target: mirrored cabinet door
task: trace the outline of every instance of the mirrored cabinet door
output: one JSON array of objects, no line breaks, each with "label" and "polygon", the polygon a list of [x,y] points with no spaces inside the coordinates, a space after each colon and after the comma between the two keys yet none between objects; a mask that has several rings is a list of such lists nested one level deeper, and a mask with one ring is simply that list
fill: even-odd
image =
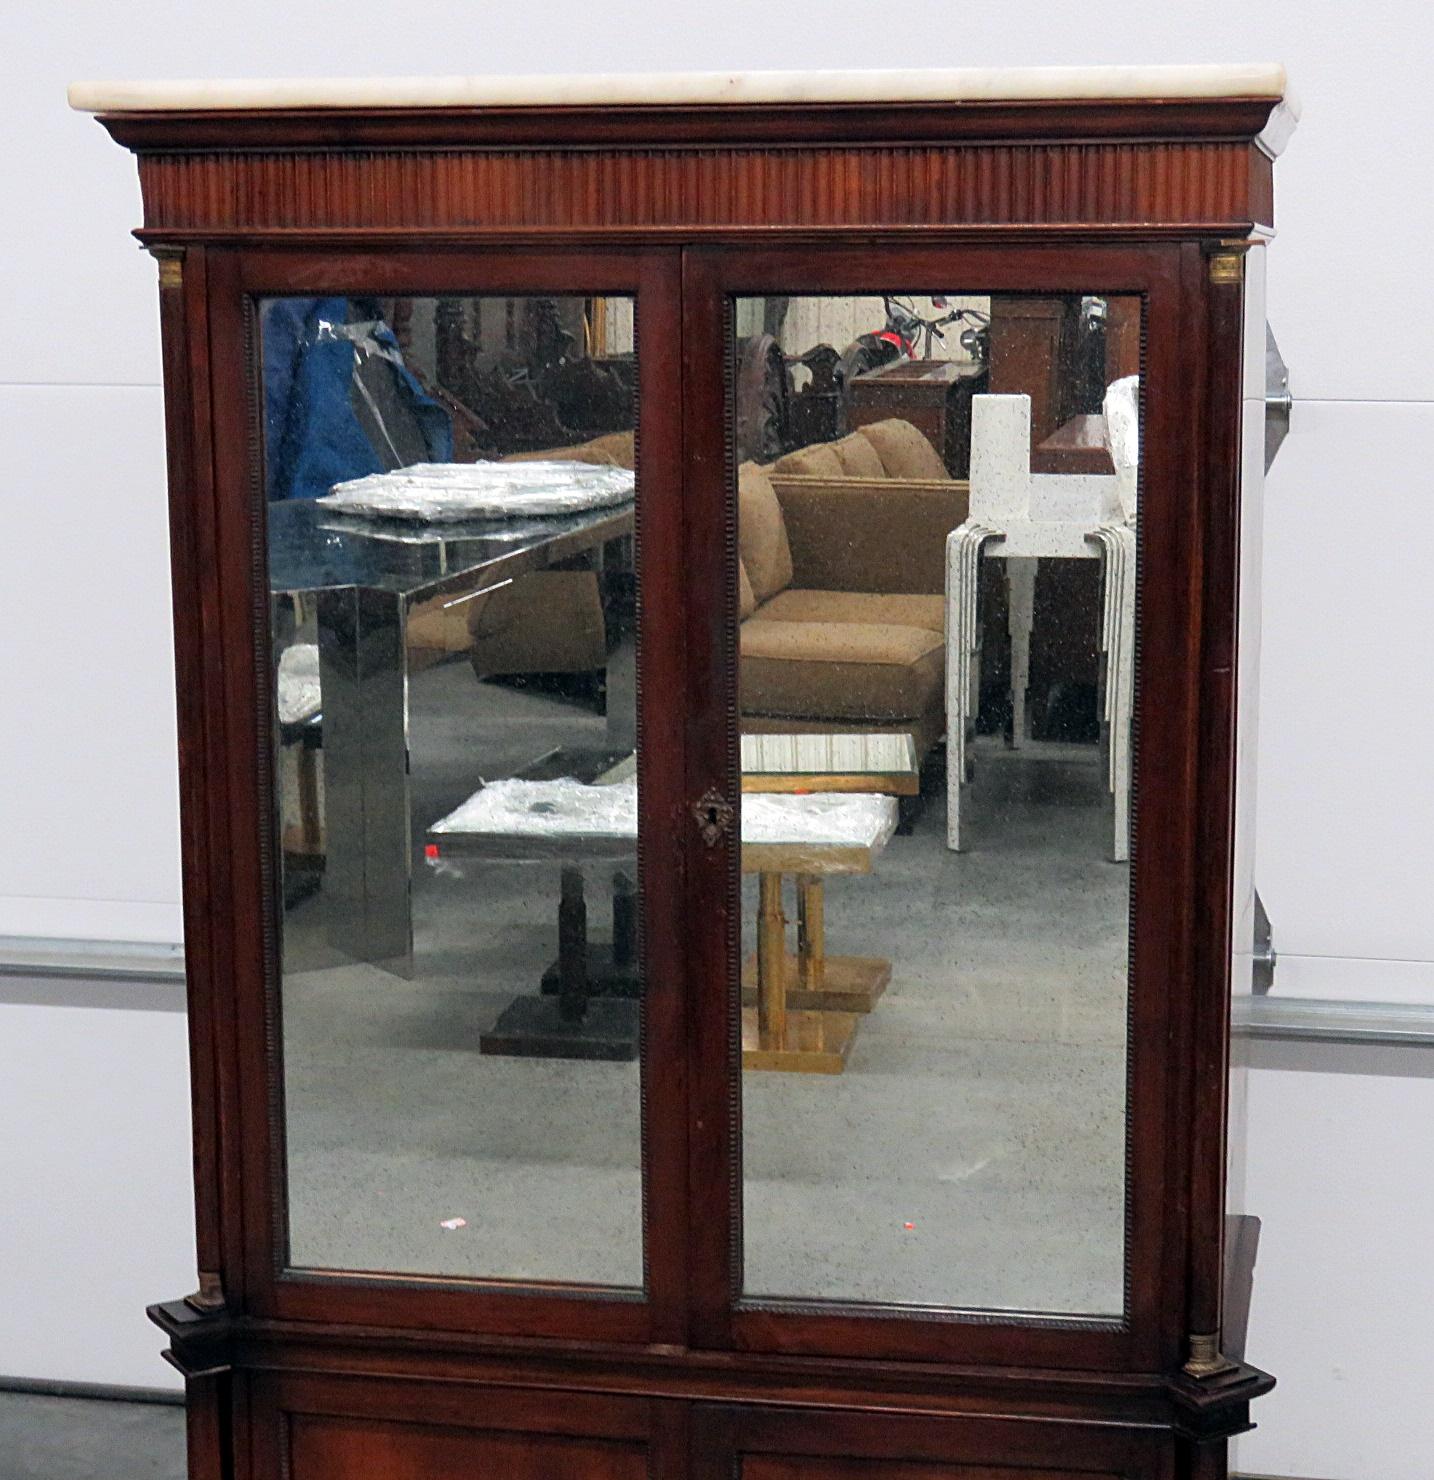
[{"label": "mirrored cabinet door", "polygon": [[902,293],[875,277],[865,293],[729,298],[729,424],[738,521],[736,672],[741,754],[741,1299],[1118,1319],[1125,1313],[1128,1013],[1141,406],[1141,299],[1096,293],[953,292],[938,280]]},{"label": "mirrored cabinet door", "polygon": [[644,1284],[641,1076],[644,964],[639,833],[637,508],[638,353],[632,295],[265,296],[255,303],[272,665],[271,872],[278,940],[286,1263],[297,1268],[640,1290]]}]

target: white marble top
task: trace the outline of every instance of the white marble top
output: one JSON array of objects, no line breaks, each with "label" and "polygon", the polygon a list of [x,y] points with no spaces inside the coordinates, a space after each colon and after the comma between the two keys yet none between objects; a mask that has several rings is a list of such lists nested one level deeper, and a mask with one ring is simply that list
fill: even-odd
[{"label": "white marble top", "polygon": [[88,112],[480,107],[758,103],[920,102],[1240,97],[1281,100],[1296,111],[1283,66],[1276,64],[1071,66],[988,68],[439,77],[128,82],[77,82],[68,89],[70,106]]}]

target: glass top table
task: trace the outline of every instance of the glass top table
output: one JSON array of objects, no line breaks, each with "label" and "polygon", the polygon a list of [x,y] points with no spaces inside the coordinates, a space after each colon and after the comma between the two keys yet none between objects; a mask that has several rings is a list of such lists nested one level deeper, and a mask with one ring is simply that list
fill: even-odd
[{"label": "glass top table", "polygon": [[[275,662],[283,674],[285,652],[293,643],[294,611],[313,607],[321,711],[308,716],[309,725],[322,727],[326,848],[324,890],[331,913],[330,938],[348,954],[406,975],[412,963],[412,835],[409,742],[410,648],[407,623],[415,607],[437,601],[452,606],[528,573],[588,554],[601,565],[605,551],[634,533],[633,503],[541,518],[432,523],[371,519],[338,512],[308,498],[268,504],[269,579]],[[632,709],[614,703],[611,713]]]},{"label": "glass top table", "polygon": [[522,569],[549,564],[633,531],[633,504],[541,518],[442,523],[377,520],[337,512],[313,499],[294,499],[268,505],[269,585],[272,594],[293,594],[352,587],[415,600],[460,592],[478,576],[508,575]]}]

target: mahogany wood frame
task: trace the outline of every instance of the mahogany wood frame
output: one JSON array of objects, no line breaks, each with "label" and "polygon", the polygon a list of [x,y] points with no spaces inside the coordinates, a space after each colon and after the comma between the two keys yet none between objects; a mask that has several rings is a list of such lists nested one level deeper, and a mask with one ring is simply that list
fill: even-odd
[{"label": "mahogany wood frame", "polygon": [[[1179,984],[1190,981],[1196,946],[1190,900],[1195,880],[1194,795],[1200,597],[1187,575],[1201,548],[1200,489],[1188,407],[1205,381],[1202,360],[1182,351],[1181,326],[1192,314],[1203,262],[1198,249],[1171,244],[1108,247],[1032,246],[1016,251],[965,244],[890,247],[836,242],[817,247],[695,248],[684,254],[687,507],[698,538],[689,547],[693,613],[727,606],[728,622],[690,624],[688,657],[697,698],[690,704],[691,795],[739,789],[734,647],[736,518],[729,413],[714,418],[729,350],[728,297],[750,293],[805,294],[947,291],[1130,294],[1144,300],[1145,342],[1140,591],[1157,590],[1161,600],[1140,602],[1129,1050],[1127,1310],[1114,1320],[1032,1315],[1017,1322],[987,1312],[921,1311],[740,1298],[739,1177],[703,1175],[707,1167],[740,1164],[740,1081],[735,1071],[739,899],[733,846],[698,859],[695,958],[723,964],[728,975],[698,991],[700,1047],[690,1066],[695,1106],[710,1135],[692,1155],[698,1245],[694,1244],[694,1333],[701,1344],[837,1355],[857,1349],[876,1355],[1140,1370],[1179,1365],[1189,1228],[1166,1216],[1165,1190],[1191,1177],[1185,1129],[1169,1115],[1167,1045],[1184,1041]],[[724,551],[724,561],[697,563],[701,551]],[[725,912],[702,904],[727,895]]]},{"label": "mahogany wood frame", "polygon": [[[267,574],[253,320],[258,301],[281,294],[632,294],[637,306],[639,406],[669,403],[678,371],[678,258],[672,250],[488,250],[377,254],[220,249],[210,253],[209,325],[215,413],[217,562],[234,577],[223,582],[221,641],[233,686],[225,722],[230,751],[253,759],[231,777],[226,852],[233,868],[232,975],[235,1020],[264,1030],[262,1043],[250,1038],[241,1053],[237,1131],[225,1140],[232,1154],[244,1242],[224,1262],[246,1304],[257,1313],[293,1319],[364,1320],[376,1324],[630,1342],[682,1340],[684,1292],[685,1076],[654,1073],[653,1065],[682,1062],[685,1046],[681,901],[666,882],[681,876],[679,849],[687,834],[671,825],[683,802],[681,711],[670,698],[686,690],[680,629],[671,614],[681,607],[680,563],[639,558],[638,636],[642,654],[638,701],[642,808],[639,851],[642,945],[650,990],[644,999],[643,1134],[646,1181],[644,1212],[648,1300],[635,1291],[473,1281],[369,1273],[359,1276],[287,1269],[278,941],[264,901],[275,897],[264,820],[272,816],[267,725]],[[681,542],[680,430],[672,416],[639,414],[637,549],[676,550]]]},{"label": "mahogany wood frame", "polygon": [[[648,1433],[654,1475],[731,1476],[737,1452],[944,1459],[1029,1474],[1219,1477],[1225,1444],[1271,1379],[1243,1365],[1202,1382],[1182,1371],[1192,1334],[1220,1332],[1241,381],[1241,245],[1273,222],[1267,99],[1189,101],[114,115],[101,121],[139,156],[146,208],[140,238],[160,259],[179,709],[200,1291],[154,1312],[190,1385],[193,1475],[277,1477],[282,1411],[353,1412],[340,1392],[363,1392],[361,1411],[469,1422],[482,1390],[549,1426],[555,1393],[597,1432]],[[701,846],[687,804],[711,787],[736,801],[734,507],[726,423],[726,296],[955,285],[978,291],[1110,291],[1142,296],[1146,331],[1135,900],[1131,1005],[1129,1299],[1120,1321],[1067,1321],[741,1300],[735,1227],[737,858],[730,842]],[[643,802],[642,909],[649,994],[645,1009],[646,1295],[288,1271],[282,1269],[273,927],[264,925],[267,710],[256,681],[268,646],[250,300],[270,292],[633,292],[638,300]]]}]

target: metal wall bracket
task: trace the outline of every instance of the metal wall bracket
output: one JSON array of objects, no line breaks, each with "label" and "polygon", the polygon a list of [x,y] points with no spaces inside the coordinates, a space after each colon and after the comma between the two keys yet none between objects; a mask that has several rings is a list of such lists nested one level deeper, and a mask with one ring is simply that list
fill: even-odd
[{"label": "metal wall bracket", "polygon": [[1254,897],[1254,919],[1252,956],[1253,990],[1256,995],[1267,995],[1272,988],[1277,960],[1277,954],[1273,946],[1272,926],[1261,897],[1256,889]]},{"label": "metal wall bracket", "polygon": [[1281,355],[1271,328],[1266,322],[1265,429],[1265,470],[1268,471],[1290,429],[1292,404],[1287,367]]}]

